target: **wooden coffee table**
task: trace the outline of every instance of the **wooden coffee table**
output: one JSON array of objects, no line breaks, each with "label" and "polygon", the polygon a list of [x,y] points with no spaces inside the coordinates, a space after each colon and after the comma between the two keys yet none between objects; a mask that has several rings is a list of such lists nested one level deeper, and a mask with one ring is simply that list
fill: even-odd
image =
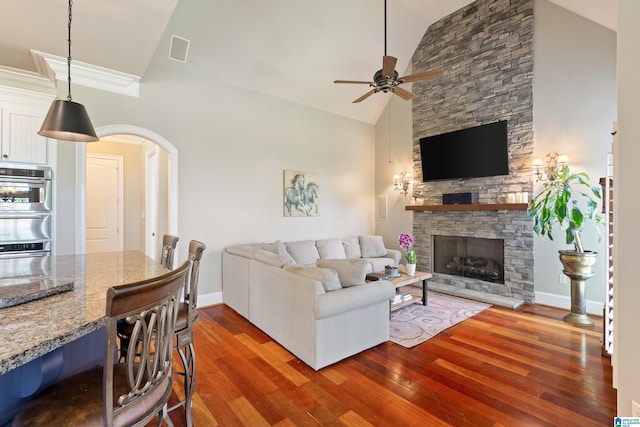
[{"label": "wooden coffee table", "polygon": [[403,274],[399,277],[387,279],[395,286],[396,290],[401,287],[414,284],[422,281],[422,298],[412,298],[411,300],[394,303],[390,300],[390,311],[393,311],[411,304],[422,302],[423,305],[427,305],[428,299],[428,279],[432,278],[432,273],[420,272],[416,271],[414,275],[410,276],[410,275]]}]

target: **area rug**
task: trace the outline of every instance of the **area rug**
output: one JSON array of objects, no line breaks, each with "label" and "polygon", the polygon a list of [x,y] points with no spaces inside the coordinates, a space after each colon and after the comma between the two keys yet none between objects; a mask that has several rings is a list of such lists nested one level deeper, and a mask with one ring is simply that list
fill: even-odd
[{"label": "area rug", "polygon": [[[428,296],[428,305],[414,304],[392,312],[390,323],[390,340],[407,348],[411,348],[431,338],[444,330],[477,314],[491,306],[490,304],[429,291]],[[402,291],[417,295],[421,294],[421,289],[406,287],[402,287]]]}]

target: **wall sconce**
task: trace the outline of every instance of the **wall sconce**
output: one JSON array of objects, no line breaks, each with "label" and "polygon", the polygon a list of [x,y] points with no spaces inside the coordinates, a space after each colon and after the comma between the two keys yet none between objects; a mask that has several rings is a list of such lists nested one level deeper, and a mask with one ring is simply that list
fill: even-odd
[{"label": "wall sconce", "polygon": [[551,181],[555,180],[555,175],[561,172],[563,168],[569,164],[569,159],[568,155],[560,155],[557,153],[546,153],[546,165],[544,165],[541,159],[537,158],[532,161],[531,166],[533,170],[533,173],[536,177],[536,181]]},{"label": "wall sconce", "polygon": [[412,182],[412,177],[410,173],[404,171],[399,174],[394,175],[393,180],[394,178],[394,184],[393,191],[401,191],[402,194],[407,195],[408,193],[409,187]]}]

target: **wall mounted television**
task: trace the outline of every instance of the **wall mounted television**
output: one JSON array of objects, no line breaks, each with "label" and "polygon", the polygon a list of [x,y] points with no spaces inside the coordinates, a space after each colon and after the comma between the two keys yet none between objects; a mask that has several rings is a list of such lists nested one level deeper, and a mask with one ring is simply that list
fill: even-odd
[{"label": "wall mounted television", "polygon": [[461,179],[505,175],[509,175],[508,156],[507,120],[496,122],[432,136],[421,138],[420,143],[423,182],[453,179]]}]

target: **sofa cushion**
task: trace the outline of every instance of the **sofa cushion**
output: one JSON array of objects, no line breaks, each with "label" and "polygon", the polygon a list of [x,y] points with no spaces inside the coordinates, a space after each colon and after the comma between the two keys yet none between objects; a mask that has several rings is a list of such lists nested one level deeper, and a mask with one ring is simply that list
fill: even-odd
[{"label": "sofa cushion", "polygon": [[275,241],[274,243],[264,243],[261,245],[261,249],[271,252],[275,254],[278,254],[278,248]]},{"label": "sofa cushion", "polygon": [[285,245],[282,241],[278,240],[274,243],[277,255],[283,256],[289,258],[289,262],[286,263],[292,263],[296,262],[294,260],[288,252]]},{"label": "sofa cushion", "polygon": [[361,258],[361,254],[360,245],[358,238],[354,236],[350,238],[344,239],[342,241],[345,253],[347,259],[356,259]]},{"label": "sofa cushion", "polygon": [[395,266],[395,260],[391,258],[383,257],[374,257],[370,258],[363,258],[363,260],[367,262],[370,267],[370,272],[383,272],[387,265]]},{"label": "sofa cushion", "polygon": [[382,236],[378,236],[360,235],[359,239],[361,254],[362,258],[378,257],[385,256],[387,252],[384,244]]},{"label": "sofa cushion", "polygon": [[342,287],[347,287],[359,285],[365,283],[365,279],[367,268],[369,264],[365,261],[361,260],[337,259],[319,259],[315,262],[318,267],[329,268],[335,270],[339,277]]},{"label": "sofa cushion", "polygon": [[326,292],[337,290],[342,288],[338,274],[334,269],[326,268],[288,264],[283,267],[283,269],[299,274],[305,277],[320,281],[323,287]]},{"label": "sofa cushion", "polygon": [[255,259],[264,263],[267,264],[279,267],[292,263],[293,261],[290,256],[286,255],[279,255],[264,249],[259,249],[255,251]]},{"label": "sofa cushion", "polygon": [[285,243],[287,252],[290,254],[293,259],[297,264],[306,265],[315,265],[316,260],[320,258],[318,250],[315,245],[315,241],[311,240],[302,241],[288,242]]},{"label": "sofa cushion", "polygon": [[226,248],[226,252],[235,255],[241,256],[246,258],[253,259],[255,256],[256,249],[248,245],[234,245]]},{"label": "sofa cushion", "polygon": [[331,239],[317,240],[316,242],[316,246],[319,252],[320,258],[331,259],[345,259],[346,257],[345,250],[342,243],[342,239],[335,238]]}]

